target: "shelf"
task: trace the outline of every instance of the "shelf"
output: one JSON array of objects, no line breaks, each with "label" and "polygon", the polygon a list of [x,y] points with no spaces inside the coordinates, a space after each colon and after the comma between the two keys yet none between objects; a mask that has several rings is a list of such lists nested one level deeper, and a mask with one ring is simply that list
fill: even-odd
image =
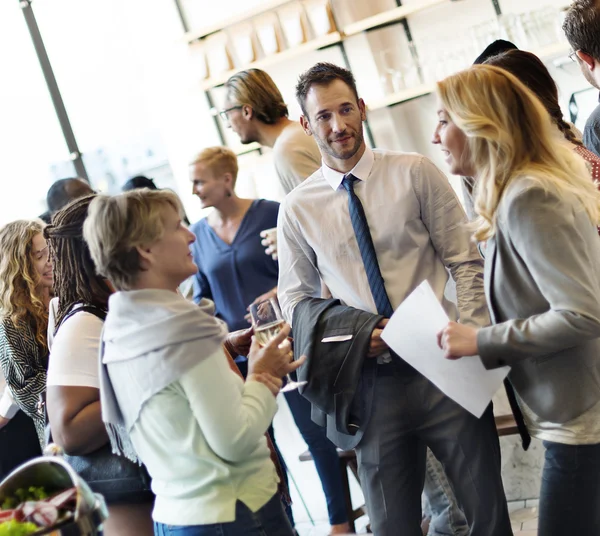
[{"label": "shelf", "polygon": [[435,90],[435,84],[423,84],[413,88],[409,88],[386,96],[378,99],[367,104],[367,111],[373,111],[411,100],[415,98],[430,94]]},{"label": "shelf", "polygon": [[246,65],[220,74],[216,76],[203,81],[202,86],[205,91],[223,84],[234,74],[240,71],[255,68],[264,69],[269,66],[298,57],[308,52],[316,50],[338,43],[342,40],[341,34],[337,32],[333,32],[300,45],[266,57]]},{"label": "shelf", "polygon": [[[416,98],[435,92],[436,84],[423,84],[412,88],[406,89],[383,97],[369,103],[367,106],[367,111],[373,111],[409,101]],[[543,61],[547,61],[561,55],[566,54],[570,51],[570,46],[565,42],[552,44],[539,49],[530,51],[539,57]]]},{"label": "shelf", "polygon": [[423,0],[418,4],[398,7],[372,16],[350,24],[343,28],[343,33],[347,36],[354,35],[373,28],[400,20],[408,16],[426,9],[451,1],[452,0]]},{"label": "shelf", "polygon": [[244,11],[222,22],[208,26],[198,31],[191,31],[184,34],[184,39],[189,43],[203,38],[213,33],[217,32],[226,28],[271,11],[297,0],[269,0],[252,9]]}]

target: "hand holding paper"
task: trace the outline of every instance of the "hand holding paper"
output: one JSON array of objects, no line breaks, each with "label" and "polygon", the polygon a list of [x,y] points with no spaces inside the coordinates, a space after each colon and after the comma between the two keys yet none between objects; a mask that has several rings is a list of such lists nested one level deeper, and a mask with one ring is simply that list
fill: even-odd
[{"label": "hand holding paper", "polygon": [[465,356],[472,356],[477,355],[478,351],[477,344],[477,329],[470,326],[453,322],[449,322],[447,326],[438,333],[438,346],[445,351],[444,357],[448,359],[459,359]]},{"label": "hand holding paper", "polygon": [[506,367],[487,371],[478,356],[466,357],[456,360],[445,359],[443,351],[438,344],[438,334],[448,326],[449,319],[429,283],[425,280],[405,299],[392,316],[381,336],[384,341],[401,357],[432,382],[444,393],[477,417],[481,417],[495,393],[500,387],[510,368]]}]

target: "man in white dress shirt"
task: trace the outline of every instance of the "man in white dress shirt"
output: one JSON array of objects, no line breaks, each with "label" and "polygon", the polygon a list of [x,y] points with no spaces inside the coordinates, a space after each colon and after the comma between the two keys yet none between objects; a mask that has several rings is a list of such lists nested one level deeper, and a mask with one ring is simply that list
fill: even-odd
[{"label": "man in white dress shirt", "polygon": [[[421,155],[368,149],[363,138],[362,123],[366,117],[365,104],[358,96],[352,73],[333,64],[319,63],[301,75],[295,92],[303,111],[302,127],[318,143],[323,161],[322,167],[287,196],[280,208],[278,228],[279,256],[279,297],[285,319],[291,322],[295,305],[304,298],[320,296],[321,278],[335,297],[348,306],[388,316],[422,280],[427,279],[450,316],[479,326],[489,323],[484,295],[481,259],[465,225],[466,217],[447,179],[431,162]],[[491,406],[479,420],[451,400],[386,346],[380,336],[385,320],[373,331],[368,358],[377,358],[378,375],[374,387],[373,408],[357,451],[360,477],[374,533],[380,536],[420,536],[421,499],[427,445],[444,465],[474,536],[504,536],[512,534],[500,472],[500,452]],[[450,271],[456,284],[458,308],[444,296]]]}]

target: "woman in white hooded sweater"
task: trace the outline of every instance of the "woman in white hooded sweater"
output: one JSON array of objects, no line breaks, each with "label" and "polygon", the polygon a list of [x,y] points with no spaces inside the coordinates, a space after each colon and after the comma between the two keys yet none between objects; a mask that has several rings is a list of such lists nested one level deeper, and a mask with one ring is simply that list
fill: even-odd
[{"label": "woman in white hooded sweater", "polygon": [[204,536],[211,535],[244,536],[248,535],[289,536],[293,534],[279,498],[277,472],[271,459],[265,433],[276,412],[275,398],[284,375],[298,367],[301,361],[292,362],[287,327],[263,349],[254,340],[250,352],[250,368],[246,383],[232,371],[222,347],[227,331],[225,325],[213,316],[210,301],[196,305],[179,296],[177,289],[180,283],[197,271],[189,247],[195,238],[180,221],[181,205],[176,195],[167,191],[137,190],[113,197],[99,196],[91,203],[84,227],[84,236],[99,273],[108,278],[118,291],[111,296],[101,344],[102,362],[100,388],[103,418],[115,451],[145,464],[152,478],[152,486],[156,499],[153,515],[156,535]]}]

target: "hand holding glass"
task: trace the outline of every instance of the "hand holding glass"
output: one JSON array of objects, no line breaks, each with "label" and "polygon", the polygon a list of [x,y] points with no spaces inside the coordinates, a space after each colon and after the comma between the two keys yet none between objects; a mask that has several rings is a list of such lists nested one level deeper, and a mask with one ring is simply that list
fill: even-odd
[{"label": "hand holding glass", "polygon": [[[267,345],[272,339],[276,337],[281,330],[285,325],[279,306],[275,297],[271,299],[252,304],[249,309],[254,330],[254,337],[261,346]],[[292,380],[288,373],[286,376],[287,381],[286,385],[282,388],[282,392],[294,390],[308,382],[304,381],[300,382]]]}]

